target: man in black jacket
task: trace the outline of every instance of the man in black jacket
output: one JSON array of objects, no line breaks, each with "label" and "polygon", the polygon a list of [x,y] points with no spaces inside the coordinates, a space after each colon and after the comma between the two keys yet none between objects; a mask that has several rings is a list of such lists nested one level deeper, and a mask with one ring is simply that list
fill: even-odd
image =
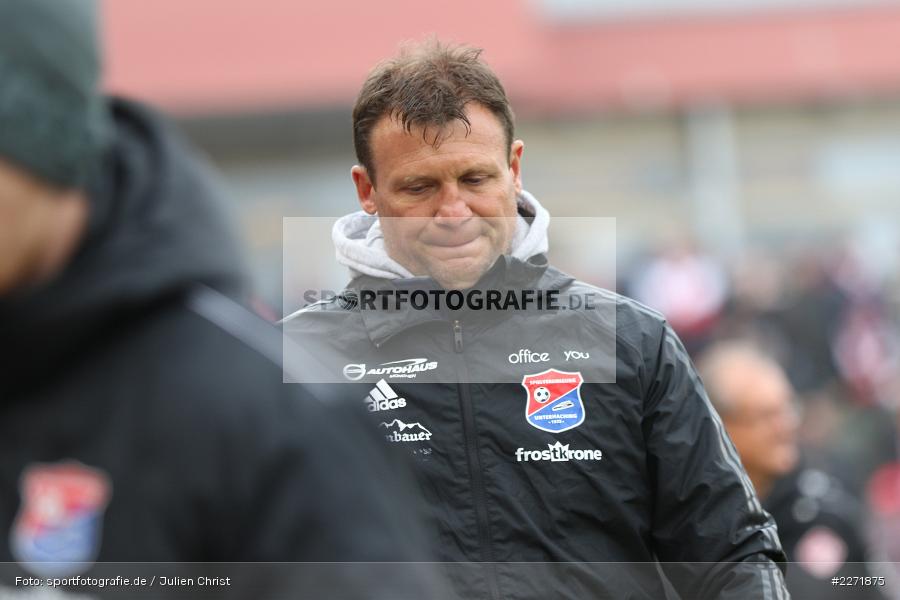
[{"label": "man in black jacket", "polygon": [[862,600],[882,598],[885,581],[873,575],[867,564],[868,554],[863,533],[864,521],[860,504],[835,478],[820,470],[804,465],[800,458],[797,435],[799,421],[794,404],[794,391],[781,367],[749,342],[738,340],[720,342],[707,349],[699,362],[704,381],[765,507],[776,519],[784,549],[792,566],[786,580],[794,600],[824,600],[851,597]]},{"label": "man in black jacket", "polygon": [[[0,0],[0,457],[0,564],[0,595],[18,596],[8,589],[36,576],[38,593],[50,594],[45,578],[158,576],[156,584],[124,588],[71,581],[78,591],[132,597],[176,591],[191,597],[216,597],[369,598],[431,598],[427,573],[414,567],[389,572],[373,567],[245,565],[241,568],[117,565],[105,563],[413,561],[427,559],[390,467],[361,409],[283,382],[280,334],[231,299],[243,297],[241,258],[221,217],[220,193],[206,168],[159,116],[136,103],[102,98],[97,91],[98,68],[92,5],[84,1]],[[164,587],[163,574],[183,576],[202,589]]]},{"label": "man in black jacket", "polygon": [[339,261],[350,268],[353,278],[343,294],[290,315],[283,324],[287,335],[312,348],[330,370],[319,379],[360,381],[359,392],[389,443],[413,455],[440,559],[461,564],[450,568],[463,598],[664,598],[659,566],[683,598],[786,598],[779,562],[784,560],[772,518],[764,512],[679,340],[659,315],[630,300],[578,281],[546,264],[548,212],[521,185],[522,142],[514,138],[512,114],[502,86],[475,49],[427,43],[375,68],[362,88],[352,115],[358,162],[351,172],[362,211],[337,220],[333,233]]}]

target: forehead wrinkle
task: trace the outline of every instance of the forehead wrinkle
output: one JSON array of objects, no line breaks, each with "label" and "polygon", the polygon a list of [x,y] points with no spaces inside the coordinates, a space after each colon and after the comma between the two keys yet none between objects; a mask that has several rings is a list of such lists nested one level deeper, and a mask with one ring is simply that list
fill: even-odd
[{"label": "forehead wrinkle", "polygon": [[[437,147],[424,142],[412,134],[396,131],[388,131],[379,136],[376,144],[380,146],[394,142],[393,146],[399,146],[400,150],[397,154],[409,155],[422,154],[429,156],[434,156],[464,153],[490,154],[496,151],[503,153],[503,144],[498,142],[495,136],[486,135],[461,139],[455,136],[447,138]],[[482,141],[478,137],[484,138]]]},{"label": "forehead wrinkle", "polygon": [[496,160],[488,155],[479,153],[481,155],[477,160],[473,160],[471,153],[459,153],[459,157],[449,157],[445,153],[443,158],[452,158],[448,161],[444,160],[433,167],[427,163],[436,156],[432,155],[423,156],[405,162],[401,168],[401,174],[398,180],[403,183],[425,179],[433,179],[448,176],[455,178],[467,173],[476,172],[494,173],[498,171]]}]

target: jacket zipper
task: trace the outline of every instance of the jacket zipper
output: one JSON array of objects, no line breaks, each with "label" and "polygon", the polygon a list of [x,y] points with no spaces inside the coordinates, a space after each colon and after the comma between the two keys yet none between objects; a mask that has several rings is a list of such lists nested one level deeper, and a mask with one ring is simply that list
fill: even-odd
[{"label": "jacket zipper", "polygon": [[[487,578],[489,583],[491,599],[500,600],[500,595],[495,566],[489,528],[486,493],[481,462],[478,453],[474,414],[471,398],[468,371],[464,357],[460,356],[459,364],[461,377],[459,383],[461,411],[463,418],[463,428],[468,465],[475,503],[476,514],[482,558],[482,562],[487,563]],[[455,352],[461,355],[464,350],[462,331],[462,323],[458,320],[454,320],[453,324],[454,346]]]},{"label": "jacket zipper", "polygon": [[460,320],[455,320],[453,324],[454,340],[454,345],[456,353],[463,353],[463,347],[462,328]]}]

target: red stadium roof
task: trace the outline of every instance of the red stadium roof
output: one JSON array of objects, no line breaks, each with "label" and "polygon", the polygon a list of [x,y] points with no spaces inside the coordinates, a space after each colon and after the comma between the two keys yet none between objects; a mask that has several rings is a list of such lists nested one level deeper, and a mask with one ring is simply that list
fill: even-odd
[{"label": "red stadium roof", "polygon": [[377,60],[394,54],[400,41],[435,33],[443,39],[476,44],[486,49],[485,56],[499,73],[520,112],[548,112],[659,108],[709,101],[752,102],[799,100],[900,91],[900,7],[756,13],[696,18],[606,21],[594,19],[579,23],[553,22],[526,0],[459,0],[437,12],[431,3],[392,0],[364,3],[338,0],[310,3],[293,0],[155,0],[117,0],[104,3],[108,88],[152,100],[181,113],[248,112],[275,108],[298,109],[350,104],[367,71]]}]

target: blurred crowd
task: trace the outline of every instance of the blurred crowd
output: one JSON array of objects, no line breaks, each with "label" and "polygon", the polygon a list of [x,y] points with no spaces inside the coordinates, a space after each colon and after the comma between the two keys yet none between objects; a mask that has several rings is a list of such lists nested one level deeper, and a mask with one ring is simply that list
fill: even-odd
[{"label": "blurred crowd", "polygon": [[[897,248],[877,249],[864,235],[831,241],[770,248],[758,245],[728,261],[688,240],[672,242],[637,260],[621,273],[620,290],[663,313],[682,337],[694,360],[702,362],[719,358],[734,341],[752,348],[775,362],[788,378],[796,421],[785,426],[798,449],[803,467],[836,478],[860,508],[853,527],[875,572],[886,571],[887,561],[900,561],[900,469],[898,465],[898,427],[900,423],[900,278],[892,266]],[[762,387],[760,374],[739,383],[747,388]],[[720,386],[706,382],[712,397]],[[731,434],[743,456],[738,436]],[[761,388],[758,402],[765,402]],[[776,428],[774,422],[762,427]]]}]

